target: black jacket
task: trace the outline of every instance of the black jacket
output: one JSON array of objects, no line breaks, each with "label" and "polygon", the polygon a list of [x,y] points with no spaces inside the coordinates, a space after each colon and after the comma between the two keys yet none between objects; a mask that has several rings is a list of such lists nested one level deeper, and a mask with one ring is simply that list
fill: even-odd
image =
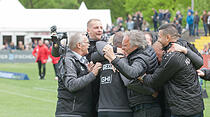
[{"label": "black jacket", "polygon": [[[100,87],[99,92],[100,96],[99,97],[98,108],[98,112],[106,111],[117,112],[131,112],[131,109],[130,109],[128,104],[127,89],[124,84],[127,80],[128,83],[128,80],[116,70],[115,69],[109,61],[105,59],[102,55],[104,53],[101,53],[103,48],[107,43],[101,42],[103,41],[98,41],[96,45],[96,47],[97,51],[92,54],[91,57],[91,61],[96,62],[101,62],[103,66],[99,73],[100,81]],[[125,58],[122,59],[126,62],[127,62],[127,59]]]},{"label": "black jacket", "polygon": [[[95,51],[96,53],[97,48],[96,50],[96,42],[99,42],[96,40],[91,39],[87,34],[88,40],[89,38],[90,45],[88,49],[88,52],[90,52],[86,55],[86,59],[87,57],[88,61],[91,61],[91,56]],[[107,42],[108,40],[108,38],[104,36],[103,35],[100,41],[104,41]]]},{"label": "black jacket", "polygon": [[199,24],[200,18],[198,15],[195,15],[194,18],[194,24]]},{"label": "black jacket", "polygon": [[[185,55],[191,60],[193,65],[196,70],[200,69],[203,65],[203,57],[202,56],[194,46],[190,43],[183,39],[179,39],[176,43],[187,48],[188,50],[187,54]],[[170,45],[169,46],[170,48]]]},{"label": "black jacket", "polygon": [[[129,55],[127,58],[128,60],[128,64],[118,57],[112,61],[112,63],[115,67],[115,68],[119,70],[120,73],[124,75],[127,79],[134,80],[143,75],[146,73],[153,73],[153,72],[158,65],[156,54],[155,55],[154,49],[149,46],[144,50],[140,48],[139,48],[135,50],[131,53]],[[133,107],[140,104],[145,103],[153,103],[158,101],[157,99],[152,97],[152,93],[154,92],[151,92],[151,95],[147,95],[138,93],[132,90],[128,90],[128,94],[129,102],[130,106]],[[150,89],[154,91],[151,87]]]},{"label": "black jacket", "polygon": [[[110,64],[108,60],[106,60],[102,62],[103,66],[101,70],[99,75],[100,77],[100,89],[99,94],[100,94],[99,98],[99,102],[98,111],[104,111],[121,112],[131,112],[131,109],[130,109],[128,104],[127,89],[122,81],[120,73]],[[113,71],[114,70],[116,71]]]},{"label": "black jacket", "polygon": [[164,90],[167,102],[168,102],[172,115],[183,115],[187,116],[199,113],[203,111],[204,107],[201,91],[196,70],[193,65],[190,59],[186,57],[183,53],[175,52],[171,53],[166,53],[163,57],[163,59],[161,65],[157,68],[153,74],[149,74],[144,77],[143,80],[144,84],[145,84],[154,88],[158,88],[159,87],[164,86]]},{"label": "black jacket", "polygon": [[92,97],[91,82],[96,78],[92,72],[88,73],[88,70],[85,64],[82,63],[75,55],[72,51],[68,50],[65,57],[62,57],[59,64],[59,71],[58,90],[58,99],[56,111],[56,116],[66,115],[81,115],[81,117],[92,117],[91,112],[92,111],[90,107],[92,106]]},{"label": "black jacket", "polygon": [[[93,103],[92,107],[93,115],[92,117],[97,117],[97,107],[99,96],[100,80],[99,76],[97,74],[96,78],[97,76],[96,80],[95,80],[91,83],[92,85],[92,93],[93,91],[92,97],[93,97],[92,99]],[[96,52],[96,43],[97,41],[90,38],[88,34],[87,36],[89,40],[90,44],[90,45],[88,49],[88,53],[89,52],[86,56],[87,60],[90,61],[91,61],[91,57],[94,52]],[[108,39],[106,36],[102,36],[101,41],[107,41]]]}]

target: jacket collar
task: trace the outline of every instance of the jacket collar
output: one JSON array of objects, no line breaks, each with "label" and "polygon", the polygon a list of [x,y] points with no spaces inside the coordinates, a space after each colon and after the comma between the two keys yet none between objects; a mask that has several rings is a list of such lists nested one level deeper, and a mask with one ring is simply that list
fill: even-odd
[{"label": "jacket collar", "polygon": [[139,53],[143,52],[143,48],[140,48],[140,47],[136,49],[128,55],[127,59],[128,57],[128,59],[138,54]]}]

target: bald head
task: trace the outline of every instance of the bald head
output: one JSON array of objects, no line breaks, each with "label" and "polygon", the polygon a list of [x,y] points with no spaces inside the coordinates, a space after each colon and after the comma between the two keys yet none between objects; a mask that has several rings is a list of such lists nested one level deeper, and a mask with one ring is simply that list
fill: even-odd
[{"label": "bald head", "polygon": [[97,22],[102,22],[98,19],[90,19],[87,23],[87,28],[91,28],[94,23]]}]

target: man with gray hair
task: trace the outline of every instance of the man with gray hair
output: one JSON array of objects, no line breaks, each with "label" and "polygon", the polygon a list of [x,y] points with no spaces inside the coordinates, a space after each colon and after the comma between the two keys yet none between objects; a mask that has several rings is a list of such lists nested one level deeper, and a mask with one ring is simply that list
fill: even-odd
[{"label": "man with gray hair", "polygon": [[99,70],[101,68],[101,64],[99,63],[86,65],[86,61],[84,57],[88,52],[89,42],[87,37],[81,33],[75,33],[70,39],[69,44],[69,48],[63,58],[61,58],[59,65],[58,92],[58,98],[56,110],[56,114],[55,112],[56,117],[93,117],[91,108],[89,108],[93,105],[92,96],[91,82],[95,80]]},{"label": "man with gray hair", "polygon": [[[133,30],[125,33],[122,44],[122,49],[124,50],[128,60],[128,64],[114,54],[112,46],[108,45],[106,45],[103,49],[104,53],[104,57],[109,60],[116,69],[128,79],[131,80],[139,82],[138,81],[138,77],[143,75],[146,73],[153,73],[153,72],[158,65],[157,58],[154,49],[150,46],[148,46],[144,35],[142,31]],[[129,104],[132,109],[134,113],[133,112],[134,117],[160,117],[161,115],[161,111],[156,92],[152,89],[153,88],[142,86],[140,83],[139,86],[140,87],[144,88],[140,91],[138,91],[131,87],[128,90],[128,94]]]}]

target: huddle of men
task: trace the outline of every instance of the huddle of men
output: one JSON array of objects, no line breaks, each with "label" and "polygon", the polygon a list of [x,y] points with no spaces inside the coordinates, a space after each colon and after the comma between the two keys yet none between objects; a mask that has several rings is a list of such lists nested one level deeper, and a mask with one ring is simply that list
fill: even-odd
[{"label": "huddle of men", "polygon": [[187,42],[180,39],[178,32],[173,24],[165,24],[159,27],[158,39],[153,45],[155,46],[149,46],[143,32],[135,30],[123,33],[122,32],[116,33],[111,44],[107,42],[109,40],[101,35],[104,33],[101,21],[97,19],[90,19],[87,24],[87,36],[81,33],[77,33],[70,37],[67,51],[63,57],[59,50],[59,49],[55,42],[52,51],[52,56],[61,56],[59,64],[58,93],[58,98],[55,116],[58,117],[203,117],[204,105],[198,80],[197,70],[203,65],[202,58],[196,50]]}]

